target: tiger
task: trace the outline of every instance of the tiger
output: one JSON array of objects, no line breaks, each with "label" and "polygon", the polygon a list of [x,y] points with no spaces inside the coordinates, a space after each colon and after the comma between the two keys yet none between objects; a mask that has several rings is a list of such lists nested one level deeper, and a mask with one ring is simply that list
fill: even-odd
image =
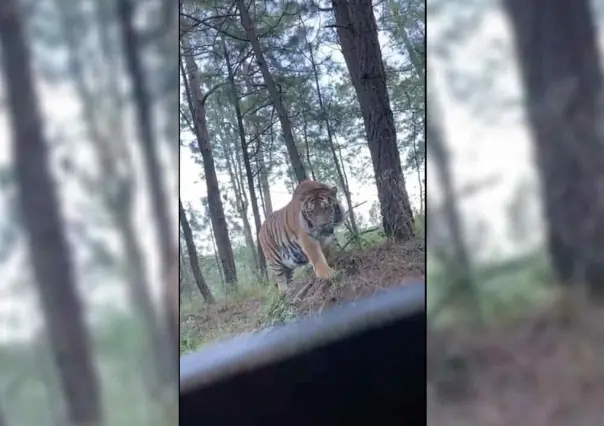
[{"label": "tiger", "polygon": [[269,214],[261,226],[258,235],[260,245],[268,265],[275,277],[278,288],[281,292],[285,292],[292,280],[294,270],[310,262],[317,277],[325,279],[332,277],[336,272],[328,264],[323,250],[335,241],[335,228],[343,224],[344,220],[343,208],[337,197],[337,187],[331,187],[315,180],[304,180],[298,184],[293,193],[291,201],[284,207]]}]

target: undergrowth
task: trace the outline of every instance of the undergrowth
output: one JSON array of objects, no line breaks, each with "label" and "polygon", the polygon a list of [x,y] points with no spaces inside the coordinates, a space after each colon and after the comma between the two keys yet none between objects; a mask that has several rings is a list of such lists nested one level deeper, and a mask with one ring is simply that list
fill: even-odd
[{"label": "undergrowth", "polygon": [[[182,298],[180,315],[181,329],[180,350],[181,354],[193,351],[212,342],[245,333],[255,332],[293,321],[300,316],[300,306],[293,301],[291,295],[287,296],[280,295],[274,283],[243,279],[239,282],[236,292],[228,295],[218,294],[214,305],[207,305],[196,295],[190,299]],[[335,251],[337,260],[347,256],[360,265],[364,259],[370,264],[381,260],[368,258],[372,252],[387,244],[382,228],[376,227],[362,231],[356,239],[347,229],[338,230],[337,238],[343,251]],[[312,268],[308,266],[294,272],[294,284],[314,279]],[[416,220],[418,241],[423,240],[424,219],[420,215]],[[379,270],[379,265],[375,265],[375,269]],[[347,285],[342,282],[339,287]],[[346,281],[349,276],[341,279]],[[307,310],[315,307],[307,307]]]}]

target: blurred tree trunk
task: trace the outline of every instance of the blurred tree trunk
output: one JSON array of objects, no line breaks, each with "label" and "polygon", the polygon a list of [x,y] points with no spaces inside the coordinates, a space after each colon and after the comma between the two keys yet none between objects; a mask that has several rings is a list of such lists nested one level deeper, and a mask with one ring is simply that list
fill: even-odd
[{"label": "blurred tree trunk", "polygon": [[386,77],[378,37],[378,33],[371,0],[332,0],[335,16],[338,35],[343,55],[355,89],[363,117],[369,148],[374,168],[384,230],[386,235],[400,241],[405,241],[414,237],[413,215],[405,184],[396,137],[396,130],[386,85]]},{"label": "blurred tree trunk", "polygon": [[[428,238],[431,248],[445,265],[452,278],[452,291],[458,291],[466,296],[475,296],[475,285],[468,251],[465,242],[463,229],[456,198],[454,183],[454,175],[451,170],[451,163],[441,127],[442,120],[441,113],[437,99],[429,93],[428,102],[431,111],[427,119],[427,146],[429,157],[434,163],[436,174],[444,195],[442,209],[449,237],[451,250],[442,250],[440,242]],[[433,209],[429,209],[432,219],[434,213]],[[429,225],[426,234],[431,235]],[[480,305],[476,307],[480,311]]]},{"label": "blurred tree trunk", "polygon": [[[135,17],[133,0],[117,0],[117,19],[120,27],[124,52],[124,57],[131,84],[137,122],[136,128],[140,145],[142,149],[146,179],[149,184],[152,210],[158,234],[158,246],[161,264],[161,281],[164,285],[162,294],[165,300],[164,308],[165,327],[161,327],[173,336],[168,341],[175,342],[180,340],[173,333],[176,326],[175,322],[174,303],[169,301],[177,297],[171,293],[174,289],[173,281],[178,262],[178,231],[170,226],[170,218],[167,207],[170,201],[167,197],[162,179],[164,175],[158,153],[159,146],[156,139],[152,116],[152,100],[147,85],[147,76],[143,67],[141,52],[143,45],[140,34],[136,30],[134,21]],[[174,347],[173,351],[165,350],[166,363],[174,367],[170,371],[166,371],[164,378],[173,382],[178,379],[177,374],[179,367],[179,347]],[[171,400],[166,407],[169,411],[174,405]],[[165,17],[167,23],[173,13],[168,13]],[[173,413],[166,413],[169,419],[173,419]]]},{"label": "blurred tree trunk", "polygon": [[181,69],[191,115],[193,119],[193,125],[199,149],[202,155],[206,182],[208,206],[212,227],[215,233],[215,238],[228,292],[235,291],[237,284],[237,272],[227,224],[221,198],[209,134],[206,121],[205,100],[201,87],[198,67],[192,53],[187,35],[183,35],[180,39],[183,51],[182,56],[185,62],[186,68],[181,64]]},{"label": "blurred tree trunk", "polygon": [[11,121],[15,171],[19,187],[18,196],[25,231],[28,237],[30,258],[44,316],[54,361],[65,397],[69,420],[73,426],[100,426],[103,420],[102,415],[100,387],[91,347],[90,337],[86,328],[83,304],[78,295],[69,248],[64,231],[64,225],[53,179],[48,162],[48,147],[43,135],[42,119],[35,91],[29,51],[26,42],[19,3],[15,0],[5,0],[0,3],[0,37],[4,78]]},{"label": "blurred tree trunk", "polygon": [[308,179],[304,166],[296,145],[290,120],[280,92],[270,72],[252,19],[248,9],[243,0],[234,0],[240,13],[241,20],[246,36],[250,43],[274,106],[279,118],[285,143],[294,173],[298,182]]},{"label": "blurred tree trunk", "polygon": [[192,232],[187,219],[185,211],[179,197],[179,219],[186,245],[192,271],[196,284],[200,292],[206,303],[211,304],[215,303],[215,300],[210,290],[205,281],[199,265],[199,260],[193,238]]},{"label": "blurred tree trunk", "polygon": [[163,280],[170,280],[172,266],[177,259],[177,238],[173,236],[173,231],[170,226],[170,220],[168,212],[168,202],[162,180],[163,175],[161,165],[159,161],[158,148],[152,118],[152,100],[148,91],[146,74],[143,65],[140,51],[142,46],[140,37],[134,26],[134,2],[130,0],[118,0],[117,7],[118,20],[121,28],[125,60],[130,79],[135,106],[138,134],[144,158],[146,178],[150,186],[152,209],[155,219],[159,237],[159,248],[161,256]]},{"label": "blurred tree trunk", "polygon": [[602,77],[596,32],[592,18],[590,3],[586,0],[573,1],[563,0],[554,4],[544,0],[527,2],[519,0],[505,0],[504,4],[515,34],[516,48],[527,101],[529,123],[532,131],[544,200],[544,209],[548,222],[549,249],[554,268],[563,284],[586,284],[594,294],[604,297],[604,205],[602,201],[602,183],[604,179],[604,136],[602,132]]},{"label": "blurred tree trunk", "polygon": [[[124,252],[124,264],[130,299],[137,313],[142,319],[148,333],[145,351],[151,357],[144,357],[146,363],[150,361],[142,373],[152,397],[156,397],[161,391],[163,384],[174,380],[174,373],[170,366],[170,353],[166,351],[166,332],[153,305],[145,270],[143,253],[138,241],[132,215],[133,191],[132,162],[127,149],[122,120],[123,109],[119,99],[122,95],[116,77],[110,77],[104,93],[100,95],[87,84],[85,76],[85,62],[81,56],[82,50],[80,40],[84,37],[76,30],[83,17],[80,9],[64,1],[57,1],[61,23],[68,48],[68,60],[69,72],[82,103],[82,111],[88,135],[95,148],[105,189],[100,194],[110,213],[119,235]],[[106,60],[111,61],[109,46],[103,46],[103,52]],[[173,324],[169,329],[172,334]],[[103,44],[110,42],[106,39]]]}]

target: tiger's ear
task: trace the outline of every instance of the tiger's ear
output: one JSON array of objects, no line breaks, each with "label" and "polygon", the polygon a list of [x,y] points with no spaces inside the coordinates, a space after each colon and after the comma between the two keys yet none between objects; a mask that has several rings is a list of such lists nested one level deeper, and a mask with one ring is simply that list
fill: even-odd
[{"label": "tiger's ear", "polygon": [[338,190],[337,186],[334,186],[330,188],[330,191],[335,195],[336,195]]}]

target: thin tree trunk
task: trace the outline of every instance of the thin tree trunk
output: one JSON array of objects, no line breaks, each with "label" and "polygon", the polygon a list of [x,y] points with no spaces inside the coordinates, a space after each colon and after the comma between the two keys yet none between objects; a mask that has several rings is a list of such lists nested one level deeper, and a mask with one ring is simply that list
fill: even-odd
[{"label": "thin tree trunk", "polygon": [[413,216],[405,184],[396,138],[396,130],[386,85],[386,79],[371,0],[332,0],[337,26],[337,31],[343,53],[360,106],[363,118],[376,179],[383,225],[386,235],[400,241],[405,241],[414,237]]},{"label": "thin tree trunk", "polygon": [[[256,173],[259,177],[257,185],[257,188],[262,208],[263,213],[265,219],[267,215],[267,210],[264,191],[262,183],[262,177],[263,171],[259,159],[259,152],[255,155],[256,169]],[[261,148],[258,146],[258,150]],[[269,196],[270,198],[270,193]]]},{"label": "thin tree trunk", "polygon": [[262,141],[258,139],[260,146],[257,152],[256,156],[258,163],[258,171],[260,183],[262,189],[262,193],[264,204],[264,209],[265,217],[273,211],[272,199],[270,191],[270,186],[268,177],[269,175],[269,170],[266,164],[264,153],[264,149],[262,146]]},{"label": "thin tree trunk", "polygon": [[[249,120],[254,130],[253,133],[258,145],[255,158],[257,163],[259,182],[259,190],[263,206],[264,215],[265,217],[273,211],[272,200],[270,192],[269,175],[269,170],[266,163],[264,153],[264,148],[261,136],[258,130],[258,117],[254,111],[250,120]],[[249,72],[249,65],[246,60],[241,67],[247,90],[251,92],[252,88],[251,79]]]},{"label": "thin tree trunk", "polygon": [[62,390],[66,400],[69,421],[75,426],[100,426],[103,421],[99,381],[94,361],[89,334],[86,328],[83,304],[78,294],[71,259],[70,248],[65,237],[64,225],[53,177],[48,162],[48,147],[43,135],[43,126],[33,79],[30,55],[26,42],[20,6],[16,0],[5,0],[0,3],[0,40],[5,88],[8,98],[16,176],[18,184],[18,198],[24,226],[28,239],[31,262],[55,364],[60,378]]},{"label": "thin tree trunk", "polygon": [[[251,164],[249,156],[248,145],[245,136],[245,131],[243,123],[243,118],[240,106],[234,72],[229,56],[226,44],[223,44],[223,51],[226,61],[232,101],[237,121],[242,154],[246,175],[256,230],[256,237],[260,229],[261,223],[260,214],[258,206]],[[257,257],[260,274],[264,275],[266,271],[266,261],[262,250],[259,243],[259,239],[257,237]]]},{"label": "thin tree trunk", "polygon": [[346,172],[346,164],[343,159],[341,145],[334,140],[335,145],[334,149],[337,149],[337,159],[341,168],[342,175],[343,181],[345,185],[345,197],[349,211],[348,215],[350,219],[350,225],[354,232],[358,235],[358,228],[356,224],[356,217],[354,211],[354,206],[352,201],[349,183]]},{"label": "thin tree trunk", "polygon": [[466,294],[472,294],[474,290],[474,279],[468,251],[466,247],[462,225],[458,210],[454,186],[454,177],[451,171],[449,156],[440,126],[441,121],[440,110],[436,99],[429,94],[429,104],[432,111],[428,117],[427,124],[427,146],[431,158],[435,163],[435,169],[444,195],[443,208],[453,249],[452,258],[447,261],[454,270],[452,271],[453,279],[457,284],[466,287]]},{"label": "thin tree trunk", "polygon": [[303,112],[302,114],[303,124],[303,135],[305,147],[306,156],[308,167],[310,171],[312,179],[316,181],[316,178],[310,157],[310,152],[307,131],[307,123],[306,116]]},{"label": "thin tree trunk", "polygon": [[227,167],[227,168],[235,196],[236,205],[243,223],[243,231],[247,246],[250,252],[253,265],[251,266],[255,269],[259,269],[258,259],[256,251],[250,223],[248,218],[247,209],[248,203],[244,188],[237,176],[238,170],[234,169],[232,154],[227,142],[223,142],[223,149]]},{"label": "thin tree trunk", "polygon": [[314,77],[316,91],[322,118],[326,127],[329,145],[339,182],[343,190],[348,207],[348,214],[352,230],[354,234],[358,234],[358,229],[355,216],[353,209],[353,205],[349,188],[345,179],[343,171],[340,166],[335,146],[333,134],[328,112],[323,101],[323,98],[319,81],[318,70],[314,56],[314,52],[311,43],[306,40],[309,51],[310,59]]},{"label": "thin tree trunk", "polygon": [[248,9],[243,0],[234,0],[240,12],[242,25],[245,31],[247,38],[251,44],[255,56],[275,109],[279,118],[285,143],[292,166],[294,172],[298,182],[300,182],[307,179],[307,175],[295,142],[290,120],[280,92],[270,72],[251,17]]},{"label": "thin tree trunk", "polygon": [[198,67],[192,55],[187,37],[183,36],[181,40],[183,55],[186,65],[186,73],[181,61],[181,67],[190,110],[194,118],[193,123],[199,149],[203,159],[210,217],[213,228],[216,233],[216,241],[228,291],[235,291],[237,284],[237,276],[236,267],[220,193],[210,141],[210,137],[207,127],[203,92],[202,93]]},{"label": "thin tree trunk", "polygon": [[185,211],[179,197],[179,219],[183,234],[186,244],[192,272],[196,285],[205,301],[209,304],[215,303],[215,300],[210,290],[205,281],[200,268],[197,252],[193,239],[192,232],[187,219]]}]

